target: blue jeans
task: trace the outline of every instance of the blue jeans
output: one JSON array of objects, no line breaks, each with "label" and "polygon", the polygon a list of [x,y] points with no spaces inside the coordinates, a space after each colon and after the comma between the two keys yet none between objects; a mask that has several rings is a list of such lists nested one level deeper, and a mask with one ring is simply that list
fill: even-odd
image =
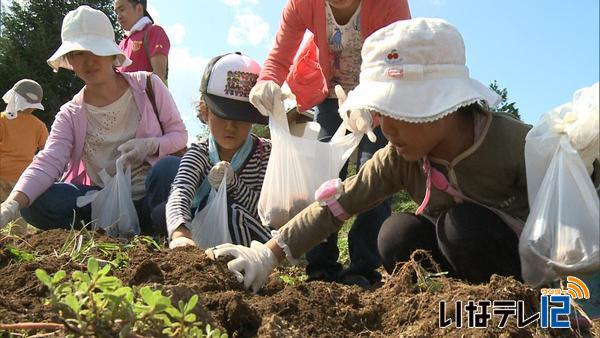
[{"label": "blue jeans", "polygon": [[[337,280],[345,275],[361,275],[373,282],[379,281],[380,275],[375,271],[381,264],[377,248],[377,237],[382,224],[391,214],[391,197],[371,210],[358,214],[348,234],[348,239],[350,262],[349,266],[345,269],[337,262],[339,254],[337,243],[337,233],[331,235],[326,240],[307,252],[306,257],[308,264],[306,271],[310,279],[318,279]],[[338,113],[338,103],[336,99],[327,99],[316,107],[315,120],[320,124],[319,141],[328,142],[343,122]],[[382,148],[388,143],[379,127],[374,130],[377,137],[377,143],[372,143],[364,136],[358,147],[357,169],[362,167],[373,155],[378,149]],[[340,178],[345,180],[347,173],[347,162],[340,172]]]},{"label": "blue jeans", "polygon": [[[29,223],[40,229],[45,230],[60,228],[69,229],[73,226],[78,229],[91,222],[91,204],[80,208],[76,206],[77,197],[85,195],[89,191],[102,189],[96,186],[90,186],[60,182],[54,184],[28,207],[21,210],[22,217]],[[150,211],[161,202],[167,199],[171,184],[175,176],[179,161],[177,157],[169,156],[158,162],[149,172],[145,180],[146,196],[142,199],[133,201],[137,212],[140,223],[141,233],[147,235],[155,234],[150,222]],[[174,161],[173,157],[178,163],[172,176],[168,170],[173,166],[159,165],[164,161],[169,164]]]}]

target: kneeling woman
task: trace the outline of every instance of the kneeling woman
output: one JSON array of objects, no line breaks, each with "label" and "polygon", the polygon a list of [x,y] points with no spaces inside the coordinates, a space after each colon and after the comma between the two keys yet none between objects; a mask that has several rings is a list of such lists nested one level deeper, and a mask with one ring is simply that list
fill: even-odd
[{"label": "kneeling woman", "polygon": [[[55,71],[60,67],[72,70],[86,83],[83,89],[61,108],[55,119],[45,147],[23,173],[7,200],[2,205],[2,225],[17,217],[19,209],[27,222],[42,229],[79,227],[91,221],[91,206],[79,208],[75,205],[78,197],[103,186],[99,173],[104,168],[110,176],[115,175],[117,158],[123,157],[124,163],[131,165],[132,179],[132,196],[138,215],[143,233],[150,233],[148,196],[153,194],[151,187],[145,187],[146,176],[152,165],[161,158],[186,146],[187,132],[171,95],[158,77],[145,72],[131,73],[119,73],[114,68],[132,63],[115,44],[113,28],[106,14],[86,6],[81,6],[65,16],[62,27],[62,46],[48,59],[48,63]],[[147,82],[152,84],[157,112],[145,91]],[[55,183],[61,176],[64,182]]]}]

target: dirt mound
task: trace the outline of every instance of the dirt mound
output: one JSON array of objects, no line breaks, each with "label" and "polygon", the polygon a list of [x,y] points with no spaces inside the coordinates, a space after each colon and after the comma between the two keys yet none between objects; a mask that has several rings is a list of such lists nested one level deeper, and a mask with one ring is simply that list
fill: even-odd
[{"label": "dirt mound", "polygon": [[[519,329],[513,316],[504,329],[497,328],[498,319],[493,316],[487,329],[473,329],[450,327],[442,330],[438,326],[440,301],[446,301],[448,317],[452,315],[454,301],[483,300],[523,300],[528,315],[538,311],[539,293],[511,278],[494,276],[488,284],[471,285],[425,271],[417,260],[407,263],[396,273],[387,277],[383,286],[369,292],[356,287],[324,282],[284,282],[279,276],[298,273],[296,268],[283,268],[271,276],[265,287],[257,295],[246,291],[229,272],[224,261],[215,262],[208,259],[202,250],[192,247],[159,250],[143,242],[138,242],[119,254],[93,246],[76,260],[65,254],[57,254],[72,235],[65,231],[55,230],[32,235],[24,239],[6,238],[0,240],[0,323],[56,321],[53,314],[43,303],[49,292],[38,282],[34,272],[38,267],[52,273],[62,269],[68,272],[85,269],[84,262],[89,255],[110,261],[121,256],[119,267],[111,271],[125,283],[132,286],[148,285],[163,290],[175,302],[188,299],[194,294],[198,294],[200,299],[195,311],[201,321],[226,330],[231,337],[302,337],[311,336],[334,337],[367,336],[371,337],[422,336],[434,337],[449,336],[461,337],[498,336],[540,337],[549,335],[578,336],[577,332],[569,330],[542,331],[536,323]],[[10,247],[34,253],[34,260],[18,262]],[[110,239],[96,235],[91,239],[96,243],[115,243]]]}]

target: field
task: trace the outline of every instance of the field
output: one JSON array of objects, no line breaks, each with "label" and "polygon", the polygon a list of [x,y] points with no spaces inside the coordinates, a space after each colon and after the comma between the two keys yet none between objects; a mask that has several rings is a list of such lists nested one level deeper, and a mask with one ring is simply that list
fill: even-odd
[{"label": "field", "polygon": [[[266,286],[257,295],[247,291],[229,274],[224,261],[212,262],[200,249],[189,247],[170,250],[148,238],[141,237],[128,244],[120,244],[109,238],[86,231],[53,230],[29,235],[24,238],[1,235],[0,240],[0,324],[0,336],[9,336],[8,328],[13,336],[58,337],[68,335],[79,335],[140,337],[217,335],[211,331],[216,328],[232,337],[353,337],[358,336],[381,337],[469,337],[496,336],[543,337],[548,335],[570,337],[599,335],[597,326],[588,331],[570,330],[542,330],[537,323],[519,329],[514,318],[510,319],[504,329],[497,328],[499,320],[494,315],[485,329],[456,328],[452,325],[444,330],[438,327],[439,301],[453,304],[457,300],[523,300],[527,316],[539,310],[539,293],[510,278],[494,276],[488,285],[469,285],[440,274],[425,272],[419,263],[426,255],[418,255],[391,276],[387,275],[382,286],[370,291],[363,291],[359,287],[323,282],[303,282],[303,267],[283,266],[269,278]],[[177,312],[171,309],[159,316],[158,304],[169,297],[173,307],[195,316],[177,321]],[[60,270],[66,271],[64,279],[56,283],[42,283],[35,272],[42,268],[51,277]],[[137,296],[134,300],[123,296],[113,304],[110,297],[128,292]],[[73,290],[73,295],[60,298],[60,287]],[[38,323],[55,323],[42,330],[32,330]],[[84,288],[80,285],[88,276],[92,277]],[[197,294],[197,304],[187,302]],[[109,265],[110,271],[96,272]],[[134,312],[119,312],[130,307]],[[447,309],[447,317],[451,316],[453,310]],[[90,264],[90,257],[95,257],[95,263]],[[168,314],[170,321],[163,321]]]}]

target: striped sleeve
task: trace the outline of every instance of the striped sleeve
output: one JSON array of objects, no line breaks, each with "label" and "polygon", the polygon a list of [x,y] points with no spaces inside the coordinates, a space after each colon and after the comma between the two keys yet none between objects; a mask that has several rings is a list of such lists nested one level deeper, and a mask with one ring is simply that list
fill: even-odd
[{"label": "striped sleeve", "polygon": [[247,210],[251,211],[258,220],[257,205],[264,179],[271,150],[271,144],[269,140],[259,138],[255,149],[250,158],[242,169],[234,176],[234,180],[228,191],[235,203],[242,205]]},{"label": "striped sleeve", "polygon": [[206,141],[201,143],[192,144],[181,160],[177,174],[173,182],[171,190],[166,206],[166,217],[168,234],[170,239],[172,233],[180,226],[183,225],[189,229],[192,221],[191,209],[193,198],[197,190],[207,175],[211,167],[208,160],[208,145]]}]

